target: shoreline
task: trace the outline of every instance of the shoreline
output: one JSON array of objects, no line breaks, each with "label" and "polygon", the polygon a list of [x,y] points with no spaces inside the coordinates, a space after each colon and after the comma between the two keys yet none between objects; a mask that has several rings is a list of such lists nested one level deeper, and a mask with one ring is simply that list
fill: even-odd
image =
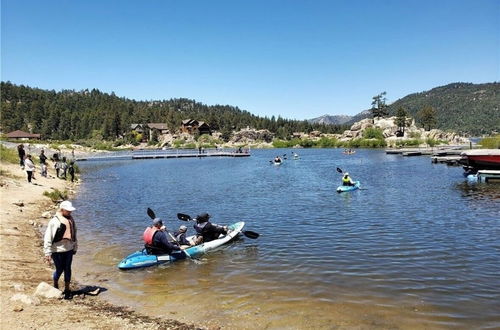
[{"label": "shoreline", "polygon": [[[56,178],[53,168],[49,165],[48,178],[43,177],[36,171],[34,184],[28,184],[26,177],[26,172],[20,169],[18,165],[1,162],[2,175],[0,179],[0,249],[3,264],[0,270],[0,301],[2,310],[1,327],[25,329],[42,328],[46,329],[67,328],[146,329],[203,329],[202,327],[183,323],[173,319],[146,316],[127,307],[111,304],[101,297],[88,294],[88,286],[80,286],[74,274],[71,289],[78,292],[72,300],[52,299],[36,297],[32,294],[40,282],[51,283],[52,267],[43,262],[42,239],[42,230],[53,215],[57,207],[49,198],[43,196],[43,192],[53,189],[63,190],[67,189],[73,196],[78,185]],[[91,287],[105,289],[96,284]],[[76,220],[78,224],[78,214]]]}]

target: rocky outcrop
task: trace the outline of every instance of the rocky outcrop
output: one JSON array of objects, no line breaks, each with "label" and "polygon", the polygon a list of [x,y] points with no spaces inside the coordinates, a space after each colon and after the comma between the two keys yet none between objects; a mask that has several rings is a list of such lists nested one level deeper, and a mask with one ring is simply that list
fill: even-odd
[{"label": "rocky outcrop", "polygon": [[242,143],[249,144],[261,141],[268,143],[272,142],[274,136],[268,129],[260,130],[244,129],[234,133],[230,141],[232,143]]},{"label": "rocky outcrop", "polygon": [[404,135],[399,137],[396,135],[398,131],[398,127],[395,123],[396,117],[392,117],[388,118],[381,118],[375,119],[367,118],[353,124],[350,129],[345,131],[340,138],[340,140],[345,141],[358,138],[362,138],[365,130],[373,127],[381,130],[388,145],[396,144],[396,141],[416,138],[424,140],[429,139],[443,141],[454,144],[464,144],[469,142],[468,138],[461,137],[457,134],[453,132],[446,132],[436,129],[430,131],[426,131],[422,128],[416,127],[414,119],[412,119],[409,126],[405,128]]}]

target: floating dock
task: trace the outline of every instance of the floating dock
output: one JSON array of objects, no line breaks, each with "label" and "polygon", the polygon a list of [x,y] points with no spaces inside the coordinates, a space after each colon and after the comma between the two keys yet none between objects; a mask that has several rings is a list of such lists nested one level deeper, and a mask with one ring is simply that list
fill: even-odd
[{"label": "floating dock", "polygon": [[476,173],[478,174],[470,175],[467,177],[470,182],[474,182],[493,183],[500,183],[500,170],[480,170]]},{"label": "floating dock", "polygon": [[76,157],[75,161],[88,161],[111,160],[128,160],[151,159],[178,158],[194,158],[217,157],[249,157],[251,152],[247,149],[243,150],[235,149],[231,149],[205,150],[201,152],[195,149],[168,149],[166,150],[142,150],[111,152],[95,154],[91,154],[87,156],[80,156]]}]

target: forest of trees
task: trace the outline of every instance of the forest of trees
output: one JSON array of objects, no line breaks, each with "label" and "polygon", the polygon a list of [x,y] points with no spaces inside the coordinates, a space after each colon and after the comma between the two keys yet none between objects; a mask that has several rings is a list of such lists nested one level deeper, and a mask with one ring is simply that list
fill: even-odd
[{"label": "forest of trees", "polygon": [[416,119],[417,124],[426,128],[430,127],[445,130],[450,130],[462,134],[478,135],[487,134],[500,131],[500,83],[473,84],[469,83],[455,83],[444,86],[437,87],[428,91],[408,95],[400,99],[388,106],[390,116],[396,115],[399,108],[403,108],[412,117]]},{"label": "forest of trees", "polygon": [[184,119],[194,119],[205,122],[215,131],[228,132],[248,127],[256,129],[267,129],[282,139],[290,139],[293,132],[309,132],[316,130],[325,133],[341,133],[348,127],[339,125],[312,124],[306,121],[291,120],[279,117],[259,117],[237,107],[228,105],[207,105],[188,99],[176,99],[152,101],[137,101],[102,92],[96,89],[79,91],[65,90],[58,92],[12,84],[11,82],[1,82],[1,130],[6,133],[17,129],[33,133],[40,133],[43,139],[72,140],[99,138],[110,140],[127,137],[130,132],[130,125],[134,123],[167,123],[170,131],[176,132]]}]

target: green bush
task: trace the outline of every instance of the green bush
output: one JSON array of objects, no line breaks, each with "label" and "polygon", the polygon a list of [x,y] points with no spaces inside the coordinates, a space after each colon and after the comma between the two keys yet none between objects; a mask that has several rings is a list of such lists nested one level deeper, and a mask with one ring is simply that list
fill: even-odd
[{"label": "green bush", "polygon": [[400,140],[396,141],[396,146],[400,147],[403,146],[418,146],[423,143],[423,141],[419,139],[409,139],[405,140]]},{"label": "green bush", "polygon": [[500,147],[500,134],[492,137],[483,138],[479,143],[481,146],[481,148],[492,149],[499,149]]},{"label": "green bush", "polygon": [[12,163],[17,164],[19,163],[19,158],[18,153],[16,148],[12,149],[8,148],[3,145],[0,145],[0,160],[4,162]]},{"label": "green bush", "polygon": [[410,138],[413,139],[420,139],[421,135],[421,133],[419,132],[411,132],[409,135]]},{"label": "green bush", "polygon": [[53,191],[46,191],[42,194],[45,196],[50,198],[55,203],[63,200],[67,200],[69,195],[68,191],[66,190],[62,191],[53,188]]},{"label": "green bush", "polygon": [[338,146],[339,144],[339,143],[338,139],[334,138],[331,138],[323,137],[321,138],[316,143],[316,147],[323,148],[334,148]]},{"label": "green bush", "polygon": [[384,139],[383,132],[381,129],[377,128],[369,127],[363,133],[363,138],[366,139],[378,139],[382,140]]}]

